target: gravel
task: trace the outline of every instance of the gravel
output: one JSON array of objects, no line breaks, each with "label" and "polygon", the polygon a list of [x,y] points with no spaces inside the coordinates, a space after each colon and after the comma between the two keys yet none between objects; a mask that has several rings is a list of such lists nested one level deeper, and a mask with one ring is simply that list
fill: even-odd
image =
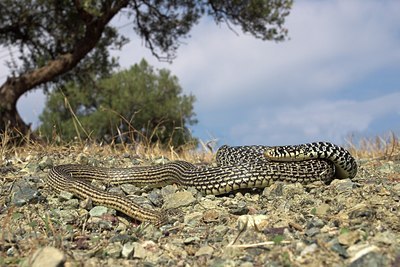
[{"label": "gravel", "polygon": [[104,207],[91,205],[90,200],[80,200],[67,192],[55,193],[44,184],[43,180],[52,166],[56,164],[85,162],[99,166],[131,167],[140,164],[168,163],[168,157],[157,157],[149,162],[143,157],[116,152],[111,155],[99,152],[93,152],[89,149],[79,153],[59,152],[32,152],[28,155],[12,154],[0,165],[1,182],[0,219],[0,265],[15,266],[222,266],[363,266],[400,266],[400,160],[360,159],[360,171],[354,180],[335,180],[329,185],[315,183],[308,185],[276,183],[263,190],[252,190],[236,192],[222,196],[205,196],[191,188],[181,188],[175,185],[169,185],[159,189],[139,188],[129,185],[108,188],[111,192],[127,195],[146,206],[174,208],[180,211],[171,215],[171,223],[160,228],[146,223],[142,224],[114,210]]}]

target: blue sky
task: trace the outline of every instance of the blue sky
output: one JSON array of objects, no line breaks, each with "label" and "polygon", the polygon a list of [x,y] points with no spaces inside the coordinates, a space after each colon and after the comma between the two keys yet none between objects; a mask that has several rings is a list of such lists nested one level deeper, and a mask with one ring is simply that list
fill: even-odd
[{"label": "blue sky", "polygon": [[[113,56],[119,56],[121,68],[127,68],[143,58],[157,68],[167,68],[178,77],[185,93],[193,93],[196,97],[195,110],[199,123],[191,128],[194,135],[205,141],[217,139],[219,144],[243,145],[250,144],[282,145],[321,140],[344,144],[350,134],[367,137],[392,131],[400,135],[400,1],[313,1],[304,0],[295,2],[286,24],[291,39],[285,42],[263,42],[243,33],[238,29],[236,34],[225,25],[216,25],[211,19],[205,19],[191,31],[191,36],[179,49],[173,64],[158,62],[143,45],[142,41],[135,36],[128,25],[120,30],[132,40],[120,51],[112,51]],[[24,119],[38,125],[37,117],[44,105],[44,97],[39,90],[20,99],[18,107]],[[0,70],[0,83],[4,80],[8,70],[1,63]],[[112,23],[117,26],[126,24],[125,20],[117,17]]]}]

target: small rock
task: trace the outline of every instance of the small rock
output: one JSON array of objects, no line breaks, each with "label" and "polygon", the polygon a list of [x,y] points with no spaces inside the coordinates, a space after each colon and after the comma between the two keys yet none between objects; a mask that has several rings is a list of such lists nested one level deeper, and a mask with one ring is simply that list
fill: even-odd
[{"label": "small rock", "polygon": [[350,263],[351,261],[350,267],[373,267],[384,266],[388,266],[388,259],[382,254],[374,252],[371,252],[364,255],[363,255],[355,260],[351,260]]},{"label": "small rock", "polygon": [[349,255],[344,247],[338,242],[337,238],[334,238],[329,242],[331,250],[337,253],[341,256],[348,259]]},{"label": "small rock", "polygon": [[282,182],[275,182],[270,186],[265,188],[263,191],[262,195],[268,198],[269,199],[271,199],[282,196],[283,195],[283,191],[284,183]]},{"label": "small rock", "polygon": [[142,244],[135,242],[134,244],[133,242],[134,251],[133,258],[143,259],[147,256],[147,252],[143,246],[142,245]]},{"label": "small rock", "polygon": [[120,187],[123,191],[125,193],[128,195],[137,195],[141,190],[141,188],[136,186],[132,184],[122,184]]},{"label": "small rock", "polygon": [[326,215],[330,208],[330,205],[329,205],[325,203],[320,204],[322,205],[317,206],[315,210],[315,214],[318,215],[322,216]]},{"label": "small rock", "polygon": [[186,191],[181,191],[183,192],[177,192],[171,195],[166,196],[165,200],[164,198],[164,203],[163,208],[166,209],[174,209],[180,207],[186,206],[196,201],[196,200],[190,192]]},{"label": "small rock", "polygon": [[166,185],[165,187],[161,188],[161,194],[164,198],[169,195],[174,194],[177,190],[178,189],[176,185]]},{"label": "small rock", "polygon": [[184,217],[184,223],[190,225],[194,226],[195,225],[199,224],[199,223],[203,216],[203,213],[201,212],[195,212],[187,214]]},{"label": "small rock", "polygon": [[398,183],[394,185],[392,189],[399,197],[400,195],[400,183]]},{"label": "small rock", "polygon": [[228,231],[229,229],[230,228],[225,225],[221,225],[223,224],[219,225],[218,225],[214,227],[214,233],[217,235],[219,235],[224,236]]},{"label": "small rock", "polygon": [[12,247],[6,250],[8,251],[6,252],[7,256],[11,257],[12,256],[14,255],[14,247]]},{"label": "small rock", "polygon": [[114,242],[116,243],[110,243],[105,249],[105,253],[109,256],[113,258],[117,258],[120,257],[123,248],[119,242]]},{"label": "small rock", "polygon": [[389,245],[394,244],[398,241],[396,241],[396,236],[394,233],[387,231],[383,232],[381,232],[377,233],[373,239],[376,243],[377,242]]},{"label": "small rock", "polygon": [[295,195],[301,195],[305,193],[304,186],[301,184],[297,182],[293,184],[286,184],[284,185],[282,193],[283,193],[283,197],[287,198],[287,199],[291,198]]},{"label": "small rock", "polygon": [[194,237],[189,237],[187,238],[182,242],[186,245],[196,243],[200,241],[200,238],[196,236]]},{"label": "small rock", "polygon": [[331,182],[331,186],[334,186],[339,193],[343,192],[347,192],[352,190],[355,186],[354,182],[349,179],[336,179]]},{"label": "small rock", "polygon": [[53,247],[44,247],[39,249],[34,253],[30,259],[31,265],[33,267],[40,267],[44,266],[49,267],[57,267],[61,266],[65,263],[66,259],[65,255],[59,250]]},{"label": "small rock", "polygon": [[15,205],[20,207],[29,203],[36,203],[40,194],[39,194],[38,190],[29,183],[24,179],[21,179],[14,183],[11,193],[11,202]]},{"label": "small rock", "polygon": [[215,222],[218,221],[219,216],[219,212],[215,210],[207,210],[205,213],[204,211],[203,220],[205,223]]},{"label": "small rock", "polygon": [[79,215],[77,211],[75,210],[58,210],[57,212],[60,217],[60,218],[64,223],[71,224],[75,222],[76,222],[77,218],[79,218]]},{"label": "small rock", "polygon": [[71,199],[65,202],[64,203],[63,205],[67,208],[70,209],[75,209],[79,207],[80,205],[80,203],[78,199]]},{"label": "small rock", "polygon": [[317,244],[313,243],[313,244],[307,246],[301,251],[300,255],[303,256],[307,255],[308,254],[314,253],[317,249],[318,248]]},{"label": "small rock", "polygon": [[53,166],[53,160],[47,156],[44,156],[39,163],[39,166],[37,166],[41,169],[39,170],[44,170],[48,168],[52,168]]},{"label": "small rock", "polygon": [[241,267],[252,267],[255,265],[251,262],[243,262],[245,263],[241,263],[240,266]]},{"label": "small rock", "polygon": [[209,199],[208,200],[208,195],[207,198],[202,198],[201,203],[199,205],[195,205],[200,209],[209,210],[214,209],[218,209],[218,208],[220,201],[221,200],[214,200],[215,198],[213,200]]},{"label": "small rock", "polygon": [[243,215],[238,217],[237,224],[239,230],[244,230],[242,229],[251,230],[262,231],[267,227],[269,223],[268,220],[268,216],[264,215]]},{"label": "small rock", "polygon": [[154,189],[149,193],[147,197],[155,206],[160,207],[161,207],[163,203],[163,199],[162,194],[160,189]]},{"label": "small rock", "polygon": [[122,191],[121,187],[112,187],[108,189],[108,192],[115,195],[121,196],[125,196],[125,194],[123,190]]},{"label": "small rock", "polygon": [[92,208],[89,212],[90,216],[95,217],[100,217],[107,213],[108,208],[104,206],[96,206]]},{"label": "small rock", "polygon": [[169,163],[170,161],[169,159],[163,156],[156,158],[153,162],[157,165],[163,165]]},{"label": "small rock", "polygon": [[74,196],[75,195],[67,191],[63,190],[58,194],[58,197],[61,202],[62,201],[66,201],[72,199]]},{"label": "small rock", "polygon": [[322,228],[325,224],[325,222],[319,218],[317,217],[312,218],[309,222],[308,220],[307,225],[306,227],[309,228],[307,229],[316,227],[318,228]]},{"label": "small rock", "polygon": [[359,232],[357,231],[352,231],[350,232],[346,232],[339,235],[338,238],[339,243],[346,246],[350,246],[354,244],[358,241],[359,241],[361,237]]},{"label": "small rock", "polygon": [[320,228],[314,227],[307,229],[305,233],[305,235],[310,236],[308,237],[312,237],[320,233]]},{"label": "small rock", "polygon": [[200,247],[198,251],[195,254],[195,256],[199,256],[206,255],[211,256],[213,254],[214,250],[213,248],[207,245]]},{"label": "small rock", "polygon": [[244,201],[239,201],[237,204],[232,207],[230,207],[229,211],[231,214],[238,215],[244,215],[248,213],[249,212],[249,208],[247,207],[247,203]]},{"label": "small rock", "polygon": [[91,198],[90,197],[85,199],[81,201],[80,201],[79,205],[82,209],[91,210],[93,207],[93,203]]},{"label": "small rock", "polygon": [[127,243],[123,245],[125,246],[123,246],[121,254],[122,254],[122,257],[127,258],[129,258],[132,254],[134,250],[134,244],[130,242]]},{"label": "small rock", "polygon": [[89,164],[89,160],[87,156],[83,153],[79,153],[77,156],[76,160],[78,160],[76,161],[80,163],[78,164],[87,165]]}]

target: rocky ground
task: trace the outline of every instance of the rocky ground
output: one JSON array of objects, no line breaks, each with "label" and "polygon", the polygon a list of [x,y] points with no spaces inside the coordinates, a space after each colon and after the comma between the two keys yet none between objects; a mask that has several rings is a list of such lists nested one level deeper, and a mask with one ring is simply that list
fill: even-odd
[{"label": "rocky ground", "polygon": [[[55,147],[30,146],[24,149],[13,149],[1,152],[0,171],[0,266],[62,266],[63,261],[65,266],[313,266],[400,266],[400,154],[398,150],[385,157],[359,157],[359,173],[354,180],[334,180],[329,186],[317,183],[306,185],[277,183],[263,190],[250,190],[222,196],[205,196],[191,188],[182,188],[172,185],[159,189],[138,188],[130,185],[124,185],[106,189],[117,194],[128,195],[144,206],[177,208],[183,212],[171,218],[172,224],[157,228],[148,224],[141,224],[109,208],[91,205],[89,201],[81,201],[68,192],[55,193],[44,185],[43,181],[52,166],[65,163],[76,163],[110,167],[160,163],[168,161],[166,157],[139,152],[132,148],[117,149],[88,146]],[[190,155],[190,161],[197,163],[210,160],[208,155]],[[172,153],[164,154],[172,160],[182,157]]]}]

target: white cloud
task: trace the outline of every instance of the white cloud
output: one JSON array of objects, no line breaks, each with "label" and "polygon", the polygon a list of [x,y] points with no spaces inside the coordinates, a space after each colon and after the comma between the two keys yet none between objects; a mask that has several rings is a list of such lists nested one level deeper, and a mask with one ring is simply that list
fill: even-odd
[{"label": "white cloud", "polygon": [[[299,93],[304,98],[332,91],[339,91],[350,82],[364,77],[374,70],[393,62],[398,62],[400,58],[400,49],[398,45],[398,38],[393,37],[400,20],[397,15],[387,16],[387,9],[393,9],[387,6],[383,9],[379,2],[353,2],[349,4],[335,1],[303,1],[295,3],[293,11],[289,17],[287,25],[290,31],[291,40],[283,43],[262,42],[250,36],[237,36],[225,28],[213,27],[206,22],[200,25],[187,46],[182,46],[172,68],[184,83],[190,82],[191,87],[186,89],[195,92],[204,109],[218,109],[222,102],[235,102],[248,99],[252,101],[262,98],[266,99],[279,100],[282,94],[298,99]],[[382,20],[382,16],[389,17]]]},{"label": "white cloud", "polygon": [[271,110],[265,109],[254,110],[249,116],[255,119],[245,122],[240,122],[231,128],[231,133],[234,140],[238,140],[238,143],[266,143],[275,144],[296,143],[322,139],[329,141],[341,143],[346,136],[355,132],[365,132],[372,123],[389,114],[396,114],[400,120],[400,93],[393,93],[376,98],[362,101],[339,100],[335,101],[321,100],[315,102],[303,103],[297,106],[289,107],[281,107],[271,113]]}]

